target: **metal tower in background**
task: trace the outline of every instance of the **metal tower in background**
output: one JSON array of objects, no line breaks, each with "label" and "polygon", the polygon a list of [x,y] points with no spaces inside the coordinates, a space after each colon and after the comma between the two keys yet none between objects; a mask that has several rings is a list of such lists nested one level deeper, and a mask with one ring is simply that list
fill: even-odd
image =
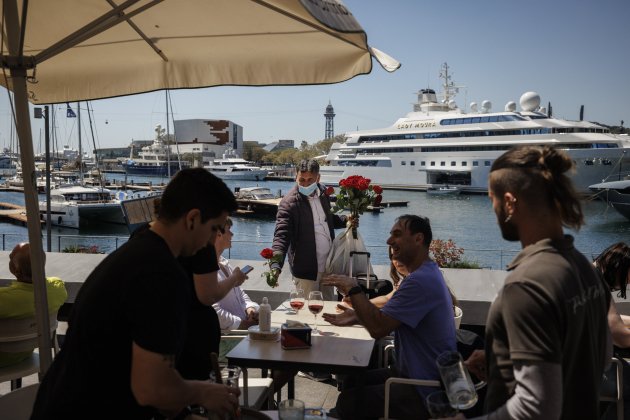
[{"label": "metal tower in background", "polygon": [[324,139],[328,139],[334,137],[334,119],[335,115],[333,107],[330,101],[329,102],[329,103],[327,107],[326,106],[326,111],[324,115],[326,119],[325,130],[325,134]]}]

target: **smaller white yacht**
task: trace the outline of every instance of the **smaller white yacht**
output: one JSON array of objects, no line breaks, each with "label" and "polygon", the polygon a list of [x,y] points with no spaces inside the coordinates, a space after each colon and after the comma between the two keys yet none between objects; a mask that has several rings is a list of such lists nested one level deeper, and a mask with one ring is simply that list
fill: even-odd
[{"label": "smaller white yacht", "polygon": [[[119,198],[114,198],[110,190],[102,188],[83,186],[69,186],[52,189],[50,193],[51,221],[53,225],[77,229],[82,225],[90,222],[118,224],[125,224]],[[45,219],[47,210],[46,205],[46,201],[40,201],[39,205],[41,217]]]},{"label": "smaller white yacht", "polygon": [[225,180],[248,180],[261,181],[268,175],[268,171],[259,167],[254,165],[253,162],[248,161],[237,156],[235,152],[231,149],[228,149],[223,155],[222,159],[215,159],[212,164],[205,166],[204,168],[213,174]]},{"label": "smaller white yacht", "polygon": [[428,195],[443,196],[447,196],[460,195],[462,188],[458,186],[450,186],[448,185],[438,186],[434,186],[428,187],[426,191]]},{"label": "smaller white yacht", "polygon": [[596,196],[607,203],[630,221],[630,179],[605,182],[588,186],[591,191],[596,192]]}]

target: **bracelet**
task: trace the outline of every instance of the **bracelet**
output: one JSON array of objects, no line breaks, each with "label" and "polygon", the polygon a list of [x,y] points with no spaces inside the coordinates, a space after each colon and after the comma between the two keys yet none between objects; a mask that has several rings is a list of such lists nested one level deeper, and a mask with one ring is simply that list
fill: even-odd
[{"label": "bracelet", "polygon": [[354,286],[350,289],[348,291],[346,295],[347,296],[351,296],[358,293],[362,293],[363,291],[363,290],[359,285],[355,285],[357,286]]}]

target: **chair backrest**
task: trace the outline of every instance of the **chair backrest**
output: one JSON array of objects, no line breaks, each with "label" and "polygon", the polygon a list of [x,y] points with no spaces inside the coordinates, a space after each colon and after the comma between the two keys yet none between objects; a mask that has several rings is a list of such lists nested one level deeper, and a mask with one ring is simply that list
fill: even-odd
[{"label": "chair backrest", "polygon": [[39,385],[39,383],[35,383],[12,391],[4,395],[0,396],[0,419],[27,420],[31,417],[32,411]]},{"label": "chair backrest", "polygon": [[455,328],[458,329],[460,328],[461,322],[463,316],[463,312],[461,308],[457,306],[454,306],[454,310],[455,314],[454,316]]},{"label": "chair backrest", "polygon": [[[22,352],[32,350],[38,346],[38,339],[37,323],[35,317],[30,317],[19,319],[0,319],[0,351],[5,352]],[[52,313],[51,316],[51,326],[50,330],[52,338],[57,327],[57,321]]]}]

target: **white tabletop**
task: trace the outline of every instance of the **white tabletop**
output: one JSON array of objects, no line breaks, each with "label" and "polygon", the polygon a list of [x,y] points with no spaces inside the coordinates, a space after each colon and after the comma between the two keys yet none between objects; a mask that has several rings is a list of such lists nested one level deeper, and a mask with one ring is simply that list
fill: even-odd
[{"label": "white tabletop", "polygon": [[[288,369],[337,373],[348,373],[367,368],[375,341],[362,326],[340,327],[333,326],[323,321],[319,313],[318,318],[318,328],[323,333],[311,335],[311,348],[286,350],[281,348],[280,341],[269,341],[244,339],[233,349],[227,355],[229,362],[243,367]],[[288,319],[306,321],[312,326],[314,317],[305,307],[296,315],[281,307],[272,312],[272,327],[278,327]],[[334,313],[337,302],[325,302],[324,312]]]}]

